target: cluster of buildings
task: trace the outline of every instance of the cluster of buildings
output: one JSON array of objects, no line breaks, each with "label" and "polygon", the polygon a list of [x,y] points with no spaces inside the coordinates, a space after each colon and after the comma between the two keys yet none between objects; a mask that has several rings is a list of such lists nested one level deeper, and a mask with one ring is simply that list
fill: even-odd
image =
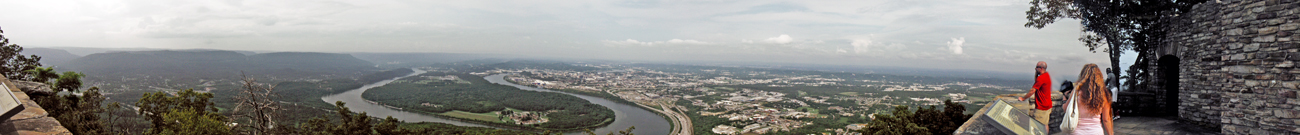
[{"label": "cluster of buildings", "polygon": [[[882,80],[856,80],[861,82],[848,81],[842,78],[826,77],[819,75],[792,75],[770,74],[766,72],[731,72],[723,70],[701,69],[695,71],[665,72],[639,67],[606,66],[608,70],[596,72],[586,72],[540,69],[498,69],[473,74],[485,75],[503,73],[526,73],[526,75],[509,75],[506,79],[518,83],[551,89],[571,89],[610,93],[623,99],[647,105],[686,110],[686,108],[673,102],[689,102],[704,109],[683,111],[687,113],[697,113],[701,116],[727,119],[731,124],[710,125],[712,133],[723,134],[767,133],[788,131],[814,124],[810,122],[797,120],[803,118],[824,118],[834,115],[838,117],[871,116],[870,107],[874,105],[889,105],[901,101],[929,105],[937,105],[947,98],[959,102],[967,102],[965,93],[951,93],[937,97],[905,97],[877,96],[873,93],[821,96],[790,96],[786,93],[742,88],[716,87],[739,85],[759,85],[773,87],[809,86],[814,87],[863,87],[878,88],[884,91],[940,91],[959,86],[970,88],[985,87],[1000,89],[1007,89],[1001,86],[958,82],[942,84],[928,84]],[[847,130],[865,124],[852,124],[848,127],[837,129],[824,129],[835,134],[853,134]],[[814,108],[809,104],[819,104],[832,106],[828,108]],[[834,110],[835,114],[817,114]],[[824,111],[809,111],[823,109]]]}]

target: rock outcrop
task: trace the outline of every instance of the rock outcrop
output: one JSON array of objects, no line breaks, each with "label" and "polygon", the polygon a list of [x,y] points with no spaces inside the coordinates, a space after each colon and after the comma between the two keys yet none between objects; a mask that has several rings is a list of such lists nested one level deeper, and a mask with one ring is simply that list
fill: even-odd
[{"label": "rock outcrop", "polygon": [[54,93],[48,86],[42,83],[22,81],[11,81],[0,76],[0,79],[5,85],[22,103],[25,109],[11,118],[0,123],[0,134],[7,135],[15,134],[30,135],[71,135],[72,133],[64,127],[55,118],[48,116],[50,114],[29,97],[28,93],[37,94],[48,94],[53,95]]},{"label": "rock outcrop", "polygon": [[53,90],[46,84],[38,82],[24,81],[11,81],[14,85],[16,87],[22,92],[33,95],[54,95],[58,92]]}]

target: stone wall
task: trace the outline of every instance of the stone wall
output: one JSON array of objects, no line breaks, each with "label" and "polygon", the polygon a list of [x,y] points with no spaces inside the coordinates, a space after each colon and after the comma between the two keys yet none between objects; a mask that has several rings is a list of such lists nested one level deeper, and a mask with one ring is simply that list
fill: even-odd
[{"label": "stone wall", "polygon": [[[1300,29],[1300,3],[1292,0],[1212,0],[1196,6],[1191,10],[1172,19],[1164,20],[1171,27],[1167,37],[1155,55],[1146,57],[1159,57],[1165,55],[1173,55],[1179,59],[1179,103],[1178,116],[1186,122],[1217,129],[1226,134],[1300,134],[1300,101],[1297,97],[1297,85],[1300,85],[1300,76],[1294,75],[1300,72],[1300,68],[1295,67],[1296,62],[1300,62],[1300,41]],[[1173,78],[1160,78],[1153,76],[1157,80],[1173,80]]]},{"label": "stone wall", "polygon": [[4,85],[0,85],[0,87],[7,87],[17,98],[23,102],[24,110],[7,120],[0,122],[0,134],[7,135],[19,134],[26,135],[32,134],[39,135],[71,135],[71,133],[54,118],[50,116],[48,112],[42,108],[34,101],[30,98],[29,94],[53,94],[53,91],[46,85],[42,83],[19,81],[11,81],[0,75],[0,80]]}]

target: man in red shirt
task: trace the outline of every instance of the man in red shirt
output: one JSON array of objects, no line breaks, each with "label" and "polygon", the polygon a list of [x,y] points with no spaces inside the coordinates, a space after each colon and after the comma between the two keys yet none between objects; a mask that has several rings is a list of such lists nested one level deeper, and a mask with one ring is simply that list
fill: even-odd
[{"label": "man in red shirt", "polygon": [[1036,78],[1030,92],[1024,96],[1019,98],[1019,100],[1023,101],[1027,99],[1031,96],[1034,96],[1035,103],[1035,109],[1033,109],[1032,114],[1034,118],[1045,125],[1048,123],[1049,116],[1051,111],[1052,104],[1051,97],[1051,85],[1052,81],[1050,75],[1046,70],[1047,66],[1046,62],[1038,61],[1036,68]]}]

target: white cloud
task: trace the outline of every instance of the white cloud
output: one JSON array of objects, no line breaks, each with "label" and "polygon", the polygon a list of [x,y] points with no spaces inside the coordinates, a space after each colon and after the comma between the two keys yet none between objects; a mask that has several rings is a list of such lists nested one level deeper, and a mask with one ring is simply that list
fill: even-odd
[{"label": "white cloud", "polygon": [[603,42],[608,44],[623,45],[636,45],[649,46],[653,46],[654,43],[652,42],[642,42],[632,39],[627,39],[625,40],[620,41],[604,40]]},{"label": "white cloud", "polygon": [[950,50],[955,54],[963,54],[963,52],[962,47],[965,41],[964,37],[959,37],[961,38],[952,38],[952,41],[947,42],[948,48]]},{"label": "white cloud", "polygon": [[891,51],[900,51],[907,48],[906,46],[900,43],[892,43],[886,46],[885,45],[886,50]]},{"label": "white cloud", "polygon": [[869,46],[872,42],[872,41],[865,39],[856,39],[851,42],[851,44],[854,48],[853,49],[855,53],[864,53],[869,51]]},{"label": "white cloud", "polygon": [[710,44],[707,42],[699,41],[695,40],[691,40],[675,39],[671,39],[673,40],[669,40],[665,43],[676,44]]},{"label": "white cloud", "polygon": [[630,45],[651,46],[655,46],[656,44],[663,45],[706,45],[712,43],[702,41],[686,39],[673,39],[665,41],[644,41],[644,42],[632,39],[627,39],[621,41],[607,40],[601,41],[607,44],[620,45]]},{"label": "white cloud", "polygon": [[764,41],[769,43],[782,44],[788,44],[792,42],[793,40],[790,36],[783,34],[782,35],[775,37],[765,39]]}]

